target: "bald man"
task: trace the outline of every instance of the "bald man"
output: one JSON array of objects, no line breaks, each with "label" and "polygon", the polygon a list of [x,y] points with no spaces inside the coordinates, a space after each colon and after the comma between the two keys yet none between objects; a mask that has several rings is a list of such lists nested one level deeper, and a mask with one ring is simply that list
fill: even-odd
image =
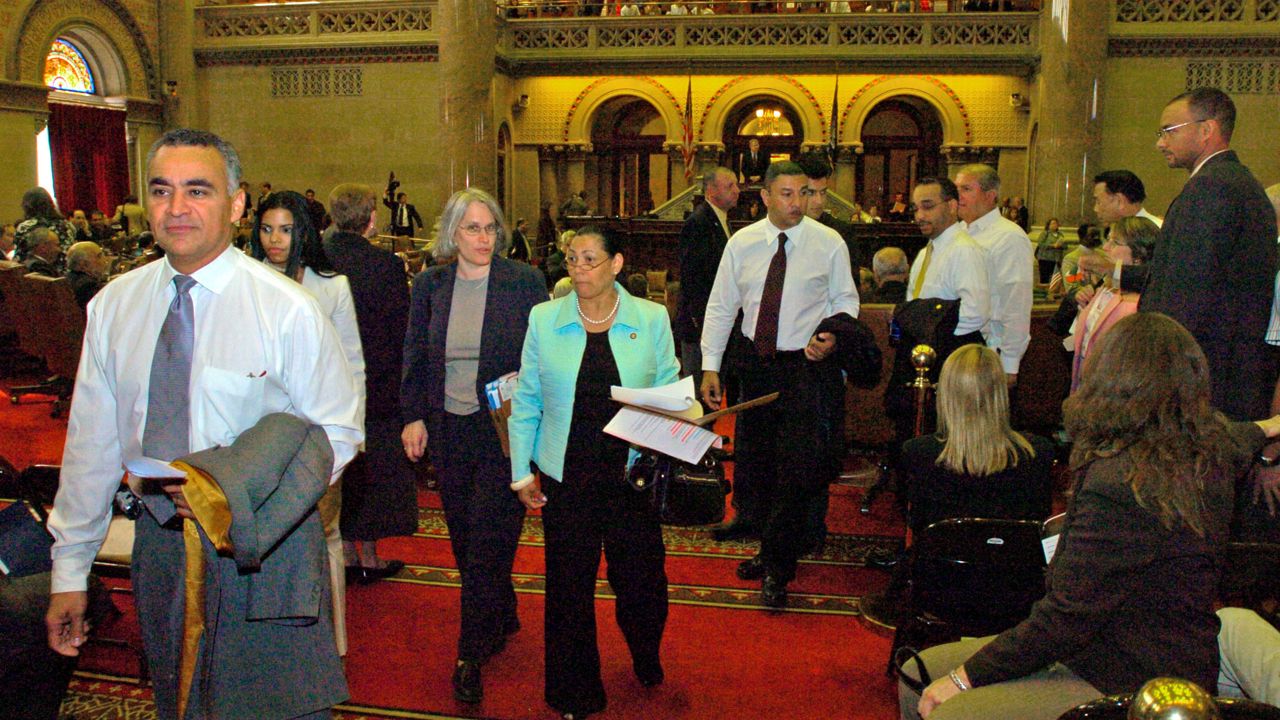
[{"label": "bald man", "polygon": [[876,252],[872,259],[872,267],[876,287],[866,298],[866,303],[887,304],[895,305],[905,301],[910,267],[906,254],[901,248],[891,246],[883,248]]}]

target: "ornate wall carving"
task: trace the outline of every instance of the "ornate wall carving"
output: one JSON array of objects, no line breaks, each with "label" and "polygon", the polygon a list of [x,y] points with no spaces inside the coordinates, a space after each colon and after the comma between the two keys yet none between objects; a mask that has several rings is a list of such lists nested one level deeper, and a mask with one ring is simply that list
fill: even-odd
[{"label": "ornate wall carving", "polygon": [[622,96],[633,96],[642,98],[657,110],[664,120],[668,142],[679,141],[683,121],[682,108],[673,94],[666,86],[649,77],[608,77],[595,80],[582,90],[570,105],[564,121],[561,137],[562,142],[589,143],[591,132],[590,121],[598,107],[612,98]]},{"label": "ornate wall carving", "polygon": [[427,32],[433,29],[433,6],[426,4],[416,4],[411,6],[372,9],[359,7],[333,8],[264,7],[204,8],[197,12],[198,24],[203,37],[208,39],[279,37],[337,34]]},{"label": "ornate wall carving", "polygon": [[74,26],[91,26],[107,37],[124,65],[128,92],[130,96],[160,98],[158,70],[142,28],[119,0],[37,0],[23,18],[16,36],[17,41],[6,59],[11,74],[23,82],[42,84],[45,57],[52,41],[63,31]]},{"label": "ornate wall carving", "polygon": [[1280,61],[1250,60],[1208,60],[1188,62],[1186,69],[1186,90],[1202,87],[1215,87],[1231,94],[1263,94],[1272,95],[1280,93]]},{"label": "ornate wall carving", "polygon": [[1215,22],[1238,21],[1243,19],[1243,3],[1237,0],[1117,0],[1115,21],[1123,23],[1205,22]]},{"label": "ornate wall carving", "polygon": [[1269,58],[1280,54],[1280,37],[1179,37],[1157,38],[1112,38],[1108,42],[1108,57],[1250,57]]},{"label": "ornate wall carving", "polygon": [[[828,120],[812,92],[795,78],[785,75],[763,75],[759,76],[739,76],[730,80],[713,93],[706,103],[698,125],[696,137],[704,142],[720,142],[727,113],[742,100],[753,95],[769,95],[788,103],[800,116],[802,127],[794,129],[803,142],[823,142],[828,128]],[[714,135],[708,137],[708,126]]]},{"label": "ornate wall carving", "polygon": [[197,67],[211,67],[241,65],[261,66],[266,65],[361,64],[439,62],[439,47],[433,44],[398,46],[335,46],[280,49],[198,49],[195,53]]}]

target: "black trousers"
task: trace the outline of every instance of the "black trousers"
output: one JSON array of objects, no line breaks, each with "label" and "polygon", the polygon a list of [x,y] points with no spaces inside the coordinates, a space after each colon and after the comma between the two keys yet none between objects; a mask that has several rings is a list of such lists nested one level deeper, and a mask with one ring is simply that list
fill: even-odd
[{"label": "black trousers", "polygon": [[466,417],[445,413],[444,427],[445,445],[452,450],[436,460],[441,474],[440,492],[452,549],[461,577],[461,629],[458,644],[458,658],[482,662],[502,637],[504,626],[516,620],[516,600],[511,573],[526,510],[509,486],[510,462],[502,453],[495,429],[487,412],[482,410]]},{"label": "black trousers", "polygon": [[831,359],[820,362],[807,361],[802,351],[781,352],[772,360],[762,360],[754,353],[744,353],[738,367],[744,398],[749,399],[775,392],[781,393],[775,402],[745,412],[737,418],[734,491],[740,507],[754,508],[763,522],[761,556],[767,574],[785,582],[794,578],[797,560],[808,538],[811,522],[831,481],[837,477],[842,434],[843,380],[837,364]]},{"label": "black trousers", "polygon": [[545,696],[547,703],[560,712],[600,712],[606,705],[596,633],[594,593],[602,546],[607,564],[607,579],[616,597],[616,617],[636,667],[656,664],[668,611],[667,579],[661,529],[648,492],[637,492],[624,481],[621,467],[603,469],[596,467],[566,467],[563,482],[544,477],[542,488],[548,499],[542,511],[546,551],[545,667]]}]

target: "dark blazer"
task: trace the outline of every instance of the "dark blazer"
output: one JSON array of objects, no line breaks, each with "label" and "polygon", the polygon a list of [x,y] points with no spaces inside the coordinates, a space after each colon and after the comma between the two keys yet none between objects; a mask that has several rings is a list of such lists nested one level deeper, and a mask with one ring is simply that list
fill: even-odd
[{"label": "dark blazer", "polygon": [[409,291],[403,261],[394,254],[376,247],[360,234],[338,232],[324,242],[324,248],[335,269],[349,279],[366,366],[366,418],[373,419],[399,417],[403,344],[409,316]]},{"label": "dark blazer", "polygon": [[[406,424],[426,420],[430,453],[436,458],[448,450],[439,444],[444,441],[445,350],[457,264],[430,267],[418,275],[413,284],[409,331],[404,340],[405,364],[401,392],[403,403],[402,420]],[[484,385],[507,373],[519,370],[530,311],[536,305],[547,300],[543,279],[535,268],[521,263],[496,257],[492,261],[484,313],[477,381],[477,397],[484,403]]]},{"label": "dark blazer", "polygon": [[761,147],[753,161],[750,150],[742,151],[739,160],[739,173],[744,182],[751,182],[750,177],[759,176],[761,184],[771,163],[768,152]]},{"label": "dark blazer", "polygon": [[35,273],[55,278],[63,276],[54,264],[36,255],[32,255],[23,263],[27,269],[27,273]]},{"label": "dark blazer", "polygon": [[905,281],[890,280],[875,288],[862,298],[862,304],[884,304],[897,305],[906,301],[907,285]]},{"label": "dark blazer", "polygon": [[86,308],[88,303],[96,293],[104,287],[105,280],[78,270],[68,271],[67,278],[77,302],[81,308]]},{"label": "dark blazer", "polygon": [[[1156,676],[1181,677],[1211,689],[1216,684],[1219,664],[1217,638],[1219,623],[1213,609],[1222,568],[1233,504],[1232,478],[1214,478],[1206,483],[1204,537],[1182,527],[1166,529],[1155,514],[1140,506],[1125,477],[1132,463],[1124,453],[1093,462],[1076,473],[1063,530],[1047,576],[1047,595],[1035,604],[1028,619],[1003,633],[963,664],[975,687],[1028,675],[1058,661],[1105,694],[1131,693]],[[1237,423],[1232,429],[1243,453],[1251,455],[1264,443],[1262,432],[1253,423]]]},{"label": "dark blazer", "polygon": [[679,240],[680,256],[680,290],[675,323],[675,340],[687,342],[699,342],[706,308],[719,264],[728,239],[710,203],[704,202],[690,214],[682,227]]},{"label": "dark blazer", "polygon": [[391,218],[390,222],[391,234],[397,236],[413,236],[415,224],[419,228],[426,227],[414,204],[407,203],[409,225],[402,226],[398,224],[400,203],[384,197],[383,204],[391,210]]},{"label": "dark blazer", "polygon": [[1274,210],[1260,184],[1231,150],[1211,158],[1186,184],[1169,208],[1150,267],[1148,281],[1140,299],[1139,311],[1165,313],[1184,325],[1198,341],[1208,359],[1211,372],[1214,405],[1231,418],[1241,420],[1267,416],[1274,382],[1273,359],[1264,340],[1269,321],[1277,264],[1277,229]]}]

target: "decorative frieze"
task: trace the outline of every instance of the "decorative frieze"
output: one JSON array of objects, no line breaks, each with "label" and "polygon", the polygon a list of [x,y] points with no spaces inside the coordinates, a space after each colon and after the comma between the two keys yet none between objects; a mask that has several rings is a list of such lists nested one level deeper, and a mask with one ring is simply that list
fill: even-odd
[{"label": "decorative frieze", "polygon": [[1258,94],[1273,95],[1280,92],[1280,61],[1252,60],[1207,60],[1188,62],[1186,72],[1186,89],[1190,90],[1200,87],[1209,87],[1218,88],[1230,94]]},{"label": "decorative frieze", "polygon": [[1243,20],[1243,2],[1239,0],[1117,0],[1116,5],[1116,21],[1121,23],[1214,22],[1226,22]]},{"label": "decorative frieze", "polygon": [[257,66],[270,65],[316,65],[439,62],[439,47],[434,44],[367,47],[347,46],[336,46],[275,49],[241,48],[231,49],[198,49],[195,53],[197,67],[209,67],[243,65]]}]

